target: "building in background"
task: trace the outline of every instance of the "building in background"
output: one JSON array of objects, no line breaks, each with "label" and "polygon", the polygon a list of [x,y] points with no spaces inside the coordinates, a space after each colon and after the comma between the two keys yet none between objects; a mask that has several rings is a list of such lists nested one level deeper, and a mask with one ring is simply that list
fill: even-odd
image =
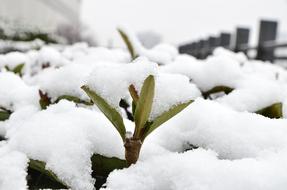
[{"label": "building in background", "polygon": [[4,32],[9,34],[14,33],[19,33],[19,31],[35,31],[39,33],[45,33],[55,35],[59,35],[63,37],[70,43],[74,42],[79,41],[81,24],[80,20],[81,0],[0,0],[0,27]]}]

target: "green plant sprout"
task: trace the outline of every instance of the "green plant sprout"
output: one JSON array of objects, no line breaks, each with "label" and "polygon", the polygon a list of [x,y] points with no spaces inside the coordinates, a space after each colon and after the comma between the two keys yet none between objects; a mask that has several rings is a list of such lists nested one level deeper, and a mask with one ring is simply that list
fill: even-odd
[{"label": "green plant sprout", "polygon": [[14,73],[19,75],[21,77],[23,73],[22,72],[23,69],[25,65],[26,64],[22,63],[20,64],[19,64],[12,69],[10,69],[6,64],[5,68],[6,70]]},{"label": "green plant sprout", "polygon": [[118,111],[107,103],[107,101],[102,97],[85,85],[82,88],[103,113],[110,121],[116,129],[120,135],[123,141],[125,149],[125,158],[128,166],[136,163],[139,157],[140,151],[143,143],[146,137],[150,134],[162,124],[177,114],[189,105],[193,100],[174,106],[170,109],[151,121],[148,120],[151,112],[154,97],[155,87],[155,80],[153,75],[149,75],[144,81],[140,94],[139,95],[132,83],[129,87],[129,91],[131,96],[133,100],[133,113],[135,126],[133,134],[129,132],[127,132],[122,117]]},{"label": "green plant sprout", "polygon": [[132,60],[136,59],[138,56],[138,55],[135,50],[135,48],[134,48],[132,43],[127,34],[122,30],[118,28],[119,29],[117,29],[121,37],[126,45],[127,48],[130,54]]}]

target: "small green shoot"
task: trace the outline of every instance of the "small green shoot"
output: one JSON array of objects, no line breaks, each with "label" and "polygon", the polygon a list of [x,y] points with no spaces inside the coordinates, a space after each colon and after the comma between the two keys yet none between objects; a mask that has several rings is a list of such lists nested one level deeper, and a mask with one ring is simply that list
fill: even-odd
[{"label": "small green shoot", "polygon": [[130,85],[128,89],[132,98],[133,114],[135,122],[135,128],[134,132],[131,136],[127,133],[124,125],[122,116],[118,113],[116,109],[109,105],[106,100],[86,85],[82,86],[82,88],[103,113],[111,122],[115,128],[116,128],[123,140],[125,149],[125,156],[128,166],[137,162],[142,144],[145,138],[161,125],[173,117],[187,107],[192,101],[180,104],[173,107],[169,110],[163,113],[154,120],[149,122],[149,119],[152,108],[154,98],[155,88],[155,81],[154,76],[150,75],[144,80],[144,82],[139,95],[133,84]]},{"label": "small green shoot", "polygon": [[126,45],[129,52],[131,56],[132,61],[133,60],[137,58],[138,56],[136,53],[131,41],[128,36],[123,30],[119,29],[118,30],[118,31],[123,40]]}]

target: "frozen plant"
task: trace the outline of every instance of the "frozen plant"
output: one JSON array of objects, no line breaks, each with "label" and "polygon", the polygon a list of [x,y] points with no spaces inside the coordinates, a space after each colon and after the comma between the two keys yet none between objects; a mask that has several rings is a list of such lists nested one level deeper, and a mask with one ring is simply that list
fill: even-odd
[{"label": "frozen plant", "polygon": [[102,97],[94,91],[90,89],[87,85],[82,86],[82,88],[87,94],[91,99],[111,122],[117,130],[121,137],[123,141],[125,149],[125,158],[128,166],[136,163],[139,157],[140,151],[143,143],[146,137],[162,124],[174,116],[188,106],[193,100],[187,101],[189,102],[179,104],[164,112],[153,120],[149,120],[150,115],[152,110],[155,88],[155,80],[153,75],[149,75],[144,81],[139,95],[133,83],[129,85],[129,92],[133,100],[132,105],[132,112],[134,119],[135,126],[133,134],[131,132],[127,132],[121,114],[113,107]]}]

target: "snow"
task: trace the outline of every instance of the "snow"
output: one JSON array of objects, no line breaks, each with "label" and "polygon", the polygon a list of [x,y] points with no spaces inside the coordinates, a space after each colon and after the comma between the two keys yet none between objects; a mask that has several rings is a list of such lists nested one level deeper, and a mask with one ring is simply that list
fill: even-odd
[{"label": "snow", "polygon": [[189,57],[185,56],[179,56],[174,62],[161,68],[163,72],[172,73],[176,73],[185,75],[191,79],[193,83],[194,83],[203,91],[207,91],[217,86],[227,86],[233,88],[237,86],[237,81],[241,79],[243,74],[240,68],[240,64],[236,60],[228,58],[225,56],[216,56],[210,57],[204,61],[199,61]]},{"label": "snow", "polygon": [[[150,75],[155,76],[155,94],[151,114],[148,120],[153,120],[164,112],[176,105],[194,100],[187,108],[165,123],[146,138],[141,151],[138,163],[127,169],[113,171],[109,176],[106,189],[114,190],[129,189],[133,190],[158,189],[198,189],[202,190],[247,189],[269,190],[274,189],[286,189],[287,183],[286,175],[287,141],[287,98],[287,73],[285,69],[267,62],[248,60],[242,53],[235,53],[219,48],[205,60],[198,60],[191,56],[178,54],[174,47],[164,44],[160,44],[151,49],[143,49],[133,34],[128,33],[140,57],[131,62],[128,52],[122,49],[109,49],[101,47],[89,47],[85,42],[69,46],[45,46],[38,50],[34,50],[24,53],[15,52],[0,56],[0,106],[12,112],[10,118],[0,122],[0,135],[8,139],[0,143],[0,189],[28,189],[26,180],[28,160],[33,159],[46,162],[46,169],[53,171],[70,189],[85,190],[93,190],[95,180],[91,175],[91,155],[96,154],[124,159],[124,149],[122,139],[108,119],[94,106],[81,107],[66,100],[48,106],[46,110],[40,110],[38,89],[45,92],[54,100],[63,95],[75,96],[83,100],[90,100],[80,87],[86,84],[122,114],[123,109],[119,107],[120,100],[124,99],[131,104],[128,88],[132,83],[139,94],[145,79]],[[272,119],[252,113],[278,102],[283,103],[283,119]],[[201,94],[217,86],[225,86],[235,89],[231,92],[212,99],[203,99]],[[22,77],[6,70],[5,67],[13,68],[23,61],[25,64]],[[134,123],[126,119],[123,112],[125,126],[129,132],[134,130]],[[191,151],[192,147],[200,147]]]},{"label": "snow", "polygon": [[168,74],[159,74],[157,78],[156,77],[155,90],[155,94],[153,102],[152,110],[149,118],[151,121],[153,120],[164,112],[167,111],[174,106],[183,103],[185,103],[196,98],[197,97],[201,96],[201,92],[199,90],[194,84],[190,83],[188,77],[182,75]]},{"label": "snow", "polygon": [[150,75],[157,75],[157,64],[149,61],[144,58],[139,58],[133,62],[129,64],[123,65],[112,65],[100,66],[94,69],[87,81],[87,85],[96,92],[107,101],[110,105],[119,110],[119,103],[121,99],[128,97],[128,88],[132,83],[138,91],[146,78]]},{"label": "snow", "polygon": [[248,61],[248,60],[245,54],[241,52],[237,53],[235,53],[229,50],[225,49],[221,47],[216,48],[213,52],[212,55],[218,57],[222,57],[226,59],[231,60],[231,59],[236,61],[242,64]]},{"label": "snow", "polygon": [[129,57],[128,52],[121,50],[123,49],[119,49],[113,48],[115,49],[109,49],[102,47],[88,47],[87,44],[83,43],[77,43],[70,47],[65,48],[62,54],[64,57],[75,62],[75,63],[84,64],[97,64],[97,62],[113,62],[128,63],[129,61]]},{"label": "snow", "polygon": [[52,97],[54,101],[55,100],[59,97],[63,95],[68,95],[78,97],[83,99],[87,99],[87,97],[81,89],[80,87],[83,85],[85,80],[88,76],[91,71],[91,69],[82,65],[76,64],[72,64],[56,69],[52,68],[48,68],[42,71],[40,74],[36,75],[28,80],[27,81],[31,84],[36,86],[36,85],[43,91],[47,93],[49,97]]},{"label": "snow", "polygon": [[11,52],[5,55],[0,55],[0,68],[5,67],[3,66],[7,66],[9,69],[13,70],[17,65],[24,64],[28,62],[28,60],[24,53],[18,52]]},{"label": "snow", "polygon": [[0,106],[11,111],[16,110],[24,106],[31,105],[38,107],[38,101],[39,99],[38,94],[38,90],[36,87],[32,86],[28,86],[19,76],[14,74],[15,73],[7,72],[1,72],[0,75]]},{"label": "snow", "polygon": [[[259,189],[257,190],[285,189],[287,184],[287,179],[284,174],[287,166],[285,161],[287,157],[287,147],[286,136],[287,132],[285,119],[278,120],[265,118],[256,114],[244,112],[237,112],[215,102],[201,99],[197,99],[193,104],[177,116],[169,121],[165,124],[147,139],[147,146],[151,143],[159,145],[171,151],[162,155],[157,154],[141,160],[136,164],[127,169],[113,171],[109,176],[107,182],[107,190],[119,190],[123,189],[131,190],[135,189],[139,190],[156,189],[201,189],[205,190],[238,189]],[[183,151],[187,143],[197,146],[203,147],[198,149],[181,153],[175,153]],[[146,149],[143,149],[143,155]]]},{"label": "snow", "polygon": [[93,61],[95,65],[97,62],[109,62],[116,63],[114,62],[121,63],[129,63],[129,56],[127,52],[122,50],[123,49],[109,49],[101,47],[98,47],[94,48],[89,48],[88,51],[88,59],[90,59],[89,64]]},{"label": "snow", "polygon": [[46,44],[46,43],[39,39],[34,39],[36,40],[26,42],[24,41],[16,41],[4,40],[0,40],[0,51],[3,52],[7,51],[12,49],[16,51],[20,51],[23,52],[28,51],[32,49],[38,49]]},{"label": "snow", "polygon": [[240,85],[233,91],[229,94],[218,99],[218,103],[219,102],[223,104],[228,105],[235,109],[239,111],[244,111],[255,112],[259,110],[269,106],[275,103],[282,102],[286,99],[286,85],[283,85],[278,82],[270,80],[265,79],[259,76],[259,77],[251,76],[241,81]]},{"label": "snow", "polygon": [[175,73],[182,74],[190,78],[191,81],[196,84],[201,91],[205,92],[217,86],[225,86],[234,89],[231,93],[216,100],[221,103],[229,106],[239,111],[247,111],[254,112],[278,102],[285,102],[286,86],[286,71],[278,66],[267,63],[256,61],[248,61],[245,56],[240,53],[233,53],[218,47],[214,52],[214,55],[207,58],[206,60],[200,61],[192,57],[185,55],[178,56],[174,62],[160,68],[162,72],[169,73]]},{"label": "snow", "polygon": [[286,127],[287,123],[286,119],[270,119],[257,114],[245,112],[239,112],[213,101],[198,98],[188,107],[175,117],[166,123],[149,136],[150,143],[154,143],[158,144],[172,152],[181,152],[188,148],[188,144],[213,150],[217,152],[220,158],[229,159],[238,159],[248,157],[255,157],[270,151],[276,152],[287,147],[287,141],[286,137],[287,131]]},{"label": "snow", "polygon": [[242,69],[247,73],[251,73],[249,74],[256,72],[257,75],[261,75],[261,77],[267,78],[272,80],[276,80],[280,81],[285,82],[287,81],[286,70],[283,68],[275,64],[271,64],[268,62],[263,62],[255,60],[253,60],[248,62],[247,62]]},{"label": "snow", "polygon": [[194,84],[189,83],[189,79],[182,75],[158,74],[158,66],[154,63],[142,58],[139,58],[132,63],[124,65],[118,66],[119,65],[101,66],[94,69],[90,76],[88,80],[87,85],[101,96],[105,98],[110,105],[119,110],[119,103],[121,99],[127,98],[128,94],[127,88],[132,84],[133,84],[140,95],[140,90],[144,80],[150,75],[155,75],[155,96],[154,96],[152,109],[149,120],[152,120],[164,112],[167,111],[174,106],[181,103],[185,103],[201,95],[200,91],[197,88]]},{"label": "snow", "polygon": [[7,136],[9,139],[9,145],[14,149],[22,152],[30,158],[46,162],[46,168],[52,170],[59,178],[73,189],[84,190],[93,189],[94,180],[91,176],[91,163],[90,159],[93,153],[95,153],[110,157],[118,157],[123,158],[124,151],[121,139],[114,128],[104,116],[94,111],[82,108],[77,108],[73,103],[66,101],[60,101],[58,104],[50,106],[47,110],[42,111],[38,111],[32,107],[26,107],[14,113],[6,124]]},{"label": "snow", "polygon": [[50,47],[45,47],[45,46],[41,48],[38,53],[36,62],[39,64],[43,65],[44,64],[49,64],[50,66],[57,67],[64,65],[69,63],[61,54],[56,48]]},{"label": "snow", "polygon": [[171,190],[176,189],[187,190],[191,189],[198,190],[218,190],[229,189],[240,190],[244,189],[265,190],[271,190],[273,189],[282,190],[286,189],[287,183],[287,179],[285,172],[287,168],[286,161],[287,156],[286,151],[269,155],[259,159],[254,159],[226,160],[218,159],[215,152],[208,150],[199,149],[194,151],[190,151],[183,153],[173,153],[154,157],[144,162],[140,162],[133,166],[127,169],[112,172],[109,176],[107,183],[107,190],[138,190],[161,189]]},{"label": "snow", "polygon": [[4,143],[0,143],[0,189],[7,190],[26,190],[27,188],[26,176],[27,174],[26,167],[27,169],[27,157],[22,153],[15,151],[10,150],[8,146]]}]

